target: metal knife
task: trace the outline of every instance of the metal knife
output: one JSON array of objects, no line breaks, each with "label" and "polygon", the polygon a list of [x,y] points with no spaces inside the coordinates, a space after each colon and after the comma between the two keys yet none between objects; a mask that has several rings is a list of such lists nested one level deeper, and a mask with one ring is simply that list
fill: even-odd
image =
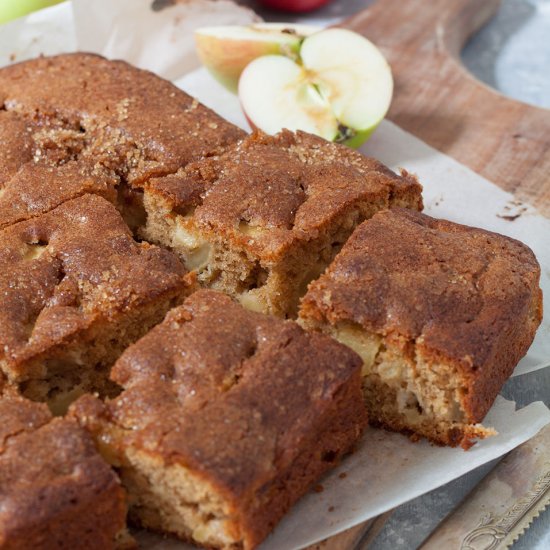
[{"label": "metal knife", "polygon": [[547,425],[533,438],[512,451],[482,480],[466,498],[438,527],[421,546],[420,550],[439,550],[444,549],[455,550],[503,550],[510,547],[529,527],[531,523],[550,503],[550,425]]}]

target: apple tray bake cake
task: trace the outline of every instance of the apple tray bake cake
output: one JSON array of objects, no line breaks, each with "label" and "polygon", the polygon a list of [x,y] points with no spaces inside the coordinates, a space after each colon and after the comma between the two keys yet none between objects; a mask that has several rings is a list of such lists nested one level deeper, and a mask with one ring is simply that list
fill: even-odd
[{"label": "apple tray bake cake", "polygon": [[542,314],[538,264],[527,246],[502,236],[423,216],[421,185],[407,172],[396,174],[376,160],[302,132],[248,135],[163,79],[119,61],[81,53],[35,59],[0,69],[0,528],[0,549],[127,548],[135,544],[125,528],[127,510],[130,522],[209,547],[239,550],[256,548],[288,510],[318,479],[356,446],[367,423],[426,437],[437,443],[467,447],[492,432],[479,424],[514,366],[530,345]]}]

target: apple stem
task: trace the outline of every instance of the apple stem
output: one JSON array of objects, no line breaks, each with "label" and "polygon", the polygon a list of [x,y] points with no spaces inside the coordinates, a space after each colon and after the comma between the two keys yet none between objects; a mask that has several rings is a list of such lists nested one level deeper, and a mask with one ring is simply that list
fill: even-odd
[{"label": "apple stem", "polygon": [[335,142],[339,143],[343,143],[356,136],[357,132],[353,129],[339,122],[338,127],[338,134],[334,140]]}]

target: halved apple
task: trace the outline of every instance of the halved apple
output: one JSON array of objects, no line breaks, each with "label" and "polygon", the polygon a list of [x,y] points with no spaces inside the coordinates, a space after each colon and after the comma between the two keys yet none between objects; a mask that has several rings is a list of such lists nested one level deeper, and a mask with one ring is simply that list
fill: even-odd
[{"label": "halved apple", "polygon": [[300,49],[298,62],[280,55],[269,55],[258,58],[251,62],[242,73],[239,83],[239,97],[244,112],[251,125],[271,134],[285,128],[310,132],[330,140],[344,143],[352,147],[358,147],[369,137],[384,117],[390,105],[393,91],[393,81],[390,67],[382,54],[370,41],[358,34],[344,29],[327,29],[305,38]]},{"label": "halved apple", "polygon": [[216,26],[199,28],[195,32],[195,37],[197,52],[201,61],[219,82],[233,92],[237,92],[239,78],[243,70],[250,62],[258,57],[272,54],[283,55],[293,59],[297,59],[302,41],[305,37],[317,32],[319,28],[306,25],[271,23],[261,23],[248,26]]}]

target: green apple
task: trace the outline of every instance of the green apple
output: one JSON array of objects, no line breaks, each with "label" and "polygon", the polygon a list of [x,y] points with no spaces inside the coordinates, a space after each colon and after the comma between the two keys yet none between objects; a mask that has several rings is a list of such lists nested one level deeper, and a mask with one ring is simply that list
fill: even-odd
[{"label": "green apple", "polygon": [[271,54],[283,55],[293,59],[297,59],[301,44],[304,38],[319,30],[318,28],[306,25],[271,23],[263,23],[246,26],[216,26],[199,28],[195,32],[195,37],[197,52],[201,61],[219,82],[233,92],[237,92],[239,78],[243,70],[250,62],[258,57]]},{"label": "green apple", "polygon": [[307,131],[329,140],[344,143],[352,147],[358,147],[367,139],[385,116],[390,106],[393,90],[393,81],[390,67],[382,54],[369,40],[354,32],[337,28],[320,31],[302,40],[298,61],[279,55],[268,55],[255,59],[244,69],[239,82],[239,98],[244,112],[251,125],[269,134],[274,134],[284,128]]},{"label": "green apple", "polygon": [[63,0],[0,0],[0,24],[22,16],[34,11],[62,2]]}]

